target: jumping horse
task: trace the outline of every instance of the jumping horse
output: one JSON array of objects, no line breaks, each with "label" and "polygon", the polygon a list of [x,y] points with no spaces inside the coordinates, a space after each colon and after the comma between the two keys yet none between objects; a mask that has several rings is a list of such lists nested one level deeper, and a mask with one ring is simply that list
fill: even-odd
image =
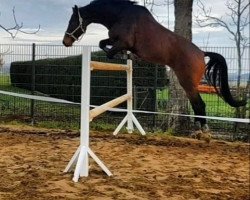
[{"label": "jumping horse", "polygon": [[[213,86],[218,94],[222,97],[224,101],[233,107],[238,107],[246,105],[246,100],[234,100],[230,92],[228,81],[227,65],[223,56],[219,54],[211,52],[204,52],[191,42],[167,29],[157,22],[151,14],[146,8],[135,3],[129,0],[95,0],[83,7],[79,8],[75,6],[67,29],[63,39],[63,44],[67,47],[72,46],[75,41],[79,40],[80,36],[84,34],[88,25],[92,23],[103,24],[109,31],[109,38],[99,42],[99,47],[105,51],[108,58],[113,58],[116,54],[125,50],[130,52],[143,60],[153,63],[167,65],[172,68],[176,75],[180,84],[185,91],[194,111],[195,115],[206,116],[205,104],[200,95],[198,90],[198,86],[204,74],[209,84]],[[206,119],[196,117],[195,121],[199,126],[203,132],[209,131],[206,123]],[[209,61],[206,65],[204,57],[209,57]]]}]

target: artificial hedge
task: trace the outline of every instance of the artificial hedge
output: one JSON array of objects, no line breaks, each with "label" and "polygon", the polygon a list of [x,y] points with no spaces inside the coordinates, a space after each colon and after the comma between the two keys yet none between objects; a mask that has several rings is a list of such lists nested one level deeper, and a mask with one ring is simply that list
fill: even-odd
[{"label": "artificial hedge", "polygon": [[[34,63],[32,61],[16,62],[11,63],[10,72],[12,86],[30,90],[32,89],[32,65],[35,65],[35,91],[54,97],[76,102],[80,102],[81,82],[81,55],[77,56],[72,56],[63,58],[47,59],[36,60]],[[165,86],[167,82],[165,67],[152,64],[141,61],[133,61],[133,85],[136,89],[136,99],[137,108],[140,107],[141,109],[154,110],[156,98],[156,88]],[[126,72],[96,71],[92,72],[91,87],[91,104],[100,105],[106,102],[126,93]],[[111,60],[107,59],[104,53],[100,51],[92,53],[91,59],[95,61],[118,63],[123,63],[127,61],[113,59]]]}]

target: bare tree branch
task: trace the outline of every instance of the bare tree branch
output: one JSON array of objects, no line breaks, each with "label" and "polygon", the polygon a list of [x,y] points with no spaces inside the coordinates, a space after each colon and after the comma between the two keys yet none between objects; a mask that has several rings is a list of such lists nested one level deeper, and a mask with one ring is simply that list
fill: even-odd
[{"label": "bare tree branch", "polygon": [[[241,9],[240,15],[242,15],[246,10],[249,6],[250,4],[250,3],[249,1],[247,5],[246,3],[246,6]],[[248,11],[249,13],[249,10]]]},{"label": "bare tree branch", "polygon": [[[198,0],[197,4],[201,11],[200,11],[199,15],[196,15],[196,23],[201,27],[205,27],[209,26],[212,27],[219,26],[225,28],[233,37],[237,49],[238,63],[238,69],[237,88],[241,87],[240,86],[240,83],[242,63],[241,59],[244,52],[246,46],[249,46],[249,37],[245,36],[244,33],[245,28],[250,25],[249,18],[249,8],[250,4],[249,1],[241,0],[235,0],[227,1],[226,6],[230,13],[226,13],[226,16],[230,18],[232,20],[228,22],[226,20],[221,17],[216,17],[211,15],[211,9],[207,10],[202,2],[202,0]],[[248,30],[247,33],[249,34]]]},{"label": "bare tree branch", "polygon": [[[231,2],[228,1],[226,4],[227,8],[232,12],[228,14],[225,15],[230,16],[231,20],[232,21],[228,23],[221,17],[222,18],[216,17],[211,15],[211,8],[207,10],[201,0],[198,0],[197,4],[201,11],[201,12],[197,13],[200,15],[195,15],[197,25],[201,27],[215,27],[220,26],[224,28],[236,39],[237,36],[243,40],[243,38],[241,38],[241,33],[248,24],[249,26],[249,20],[248,15],[249,17],[249,11],[246,15],[246,17],[242,16],[243,15],[239,13],[243,13],[241,8],[242,4],[242,0],[234,0],[234,1],[239,4],[236,5]],[[249,7],[249,3],[243,7],[244,11],[248,7]],[[238,30],[234,31],[234,27],[237,27]],[[201,17],[203,18],[201,20],[200,16]]]},{"label": "bare tree branch", "polygon": [[[144,6],[148,8],[153,16],[156,18],[159,23],[163,23],[165,18],[167,21],[168,27],[169,29],[169,6],[173,4],[175,2],[172,0],[144,0],[143,2]],[[155,13],[155,9],[158,7],[164,7],[166,6],[167,8],[167,14],[163,16],[162,14],[161,16]]]},{"label": "bare tree branch", "polygon": [[7,28],[4,26],[0,24],[0,28],[1,28],[5,31],[14,39],[18,33],[19,32],[26,34],[35,34],[39,32],[40,30],[40,24],[36,31],[30,32],[28,32],[23,30],[23,23],[18,23],[17,18],[16,20],[15,7],[13,7],[12,12],[14,22],[14,26],[9,28]]},{"label": "bare tree branch", "polygon": [[[233,37],[235,37],[235,33],[231,30],[229,25],[221,18],[216,17],[211,15],[211,8],[208,10],[207,11],[204,5],[201,1],[198,1],[198,6],[202,11],[199,15],[195,15],[197,25],[201,27],[216,27],[220,26],[226,28],[231,35],[233,35]],[[202,18],[204,19],[200,19],[200,16],[204,17]]]}]

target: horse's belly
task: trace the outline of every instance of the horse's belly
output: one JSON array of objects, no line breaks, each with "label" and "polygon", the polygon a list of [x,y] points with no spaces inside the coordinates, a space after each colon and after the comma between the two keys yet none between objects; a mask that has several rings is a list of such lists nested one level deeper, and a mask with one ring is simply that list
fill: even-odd
[{"label": "horse's belly", "polygon": [[151,47],[146,46],[146,47],[139,48],[141,49],[135,52],[135,54],[140,58],[145,61],[157,64],[167,65],[169,64],[167,55],[164,55],[162,51],[156,51],[156,49]]}]

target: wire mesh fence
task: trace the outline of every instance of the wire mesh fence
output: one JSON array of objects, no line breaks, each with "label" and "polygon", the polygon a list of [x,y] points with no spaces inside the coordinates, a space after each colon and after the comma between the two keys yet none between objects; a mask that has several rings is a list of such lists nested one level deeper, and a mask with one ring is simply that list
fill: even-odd
[{"label": "wire mesh fence", "polygon": [[[58,45],[16,45],[0,44],[0,90],[22,93],[56,97],[80,103],[81,59],[82,46],[76,46],[69,48]],[[0,115],[2,120],[10,119],[24,119],[29,122],[42,123],[51,123],[52,126],[58,123],[63,128],[79,127],[80,111],[80,107],[76,105],[70,105],[37,101],[10,96],[0,94]],[[134,92],[134,109],[161,112],[165,111],[170,98],[167,77],[168,71],[165,66],[151,65],[153,64],[142,62],[134,62],[133,84]],[[123,72],[92,72],[91,89],[91,104],[99,105],[120,95],[126,93],[126,74]],[[249,102],[245,108],[242,108],[240,111],[225,104],[219,96],[211,92],[201,94],[207,106],[207,115],[212,116],[249,118]],[[237,59],[236,48],[232,47],[207,47],[202,49],[205,51],[217,52],[223,55],[226,59],[228,64],[229,82],[232,92],[238,95],[237,90],[238,66]],[[168,115],[159,115],[146,114],[137,116],[145,128],[149,130],[154,129],[166,129],[165,124]],[[246,48],[242,57],[242,66],[240,80],[241,96],[249,98],[249,88],[246,87],[249,82],[249,48]],[[209,120],[209,124],[212,129],[229,132],[249,132],[249,128],[247,124],[242,124]],[[109,125],[118,123],[124,116],[120,113],[115,113],[109,112],[100,117],[98,123],[103,123]],[[127,60],[116,59],[108,60],[98,47],[92,47],[92,60],[104,62],[125,63]],[[189,105],[190,114],[192,114],[191,106]]]}]

